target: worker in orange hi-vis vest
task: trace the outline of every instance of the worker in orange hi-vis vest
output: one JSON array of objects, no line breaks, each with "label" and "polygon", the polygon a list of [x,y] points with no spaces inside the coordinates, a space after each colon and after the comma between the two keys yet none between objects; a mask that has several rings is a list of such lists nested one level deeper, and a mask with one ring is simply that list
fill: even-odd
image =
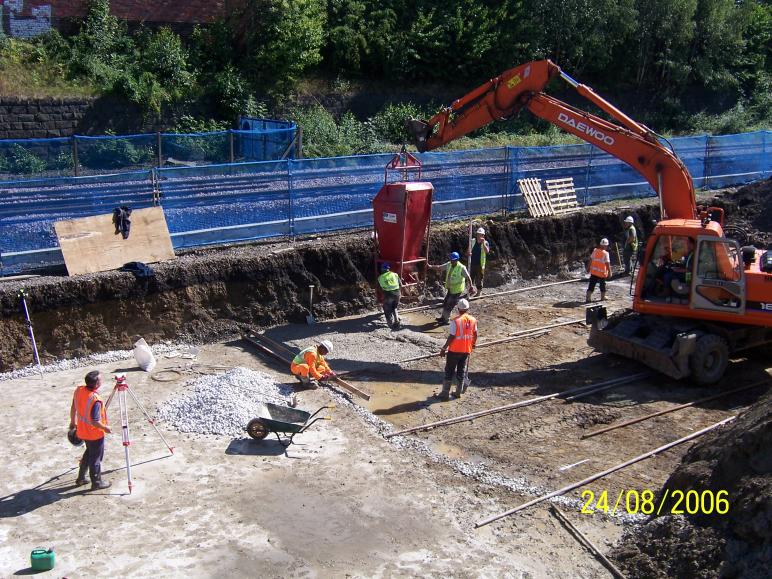
[{"label": "worker in orange hi-vis vest", "polygon": [[457,383],[455,395],[459,400],[467,385],[467,366],[470,355],[474,348],[478,337],[477,320],[468,313],[469,307],[469,300],[461,299],[457,305],[459,315],[450,322],[448,338],[440,351],[440,355],[446,358],[445,373],[442,390],[437,397],[442,400],[449,400],[450,390],[454,374],[456,375]]},{"label": "worker in orange hi-vis vest", "polygon": [[74,393],[70,413],[70,429],[76,429],[77,438],[85,442],[86,449],[80,461],[78,475],[76,481],[76,486],[81,486],[87,484],[86,473],[90,476],[92,490],[102,490],[110,487],[112,483],[102,480],[101,473],[101,464],[104,456],[105,440],[105,434],[112,433],[108,423],[105,405],[97,392],[102,384],[102,375],[97,369],[85,375],[85,385],[78,386]]},{"label": "worker in orange hi-vis vest", "polygon": [[589,266],[590,280],[586,295],[585,303],[590,303],[592,294],[597,283],[600,285],[601,297],[601,301],[605,300],[606,296],[606,280],[611,274],[610,257],[607,249],[609,245],[608,239],[602,238],[598,246],[593,251]]}]

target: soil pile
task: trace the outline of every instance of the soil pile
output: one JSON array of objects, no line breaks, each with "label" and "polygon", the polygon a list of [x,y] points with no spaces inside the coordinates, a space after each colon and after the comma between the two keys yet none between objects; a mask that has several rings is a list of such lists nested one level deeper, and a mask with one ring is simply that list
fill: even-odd
[{"label": "soil pile", "polygon": [[726,216],[726,228],[727,236],[732,237],[744,244],[751,244],[761,248],[766,248],[772,241],[772,185],[772,177],[742,187],[736,190],[730,190],[716,196],[712,204],[724,209]]},{"label": "soil pile", "polygon": [[[727,427],[706,436],[691,448],[661,491],[668,489],[671,497],[674,490],[706,492],[728,491],[729,511],[723,515],[718,513],[678,516],[663,516],[652,520],[627,537],[615,551],[614,557],[629,577],[767,577],[772,566],[772,436],[772,393],[768,392],[762,400]],[[668,499],[661,512],[670,512],[675,503]]]}]

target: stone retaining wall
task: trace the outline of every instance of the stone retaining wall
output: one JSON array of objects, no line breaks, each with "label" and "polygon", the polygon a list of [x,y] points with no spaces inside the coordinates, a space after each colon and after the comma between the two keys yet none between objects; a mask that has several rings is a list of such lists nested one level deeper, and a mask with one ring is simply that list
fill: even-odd
[{"label": "stone retaining wall", "polygon": [[94,98],[44,98],[40,99],[21,97],[0,97],[0,139],[16,139],[68,137],[76,133],[81,121],[94,102]]}]

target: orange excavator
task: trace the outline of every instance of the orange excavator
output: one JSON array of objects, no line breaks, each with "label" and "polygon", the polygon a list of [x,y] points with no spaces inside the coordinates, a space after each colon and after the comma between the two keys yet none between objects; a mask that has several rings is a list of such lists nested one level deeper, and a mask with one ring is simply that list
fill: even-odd
[{"label": "orange excavator", "polygon": [[[531,62],[508,70],[444,108],[427,121],[410,119],[405,124],[419,152],[432,150],[496,120],[506,120],[523,109],[598,147],[636,169],[659,195],[661,218],[649,237],[635,284],[632,310],[608,316],[603,305],[587,308],[587,321],[592,325],[588,343],[598,350],[630,357],[676,379],[688,377],[698,384],[713,384],[723,376],[731,356],[740,351],[772,343],[772,252],[739,245],[737,241],[724,237],[722,208],[698,209],[692,180],[688,170],[665,140],[641,123],[636,122],[586,86],[576,81],[549,60]],[[612,119],[608,120],[576,108],[542,92],[549,82],[558,76]]]}]

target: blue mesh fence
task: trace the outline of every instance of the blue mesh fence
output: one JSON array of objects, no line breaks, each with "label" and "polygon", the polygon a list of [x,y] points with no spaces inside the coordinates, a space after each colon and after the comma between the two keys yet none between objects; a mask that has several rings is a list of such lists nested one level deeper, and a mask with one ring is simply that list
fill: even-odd
[{"label": "blue mesh fence", "polygon": [[218,132],[176,134],[170,133],[161,134],[161,158],[164,166],[172,166],[176,164],[223,164],[231,161],[230,142],[229,130]]},{"label": "blue mesh fence", "polygon": [[279,160],[285,158],[295,158],[297,148],[295,139],[297,127],[294,122],[269,119],[246,117],[240,117],[238,123],[239,130],[233,132],[235,139],[235,160],[244,161]]},{"label": "blue mesh fence", "polygon": [[11,181],[36,177],[52,177],[72,175],[74,168],[72,142],[70,138],[55,138],[51,139],[0,140],[0,181]]},{"label": "blue mesh fence", "polygon": [[96,175],[129,172],[157,167],[191,166],[250,161],[265,161],[294,158],[296,149],[296,126],[293,122],[242,118],[239,125],[244,129],[201,133],[162,133],[114,136],[76,136],[64,138],[13,140],[0,140],[0,182],[53,177]]},{"label": "blue mesh fence", "polygon": [[107,213],[111,213],[116,206],[127,205],[135,209],[152,206],[152,189],[149,171],[110,176],[80,177],[5,182],[0,189],[0,250],[3,254],[33,252],[22,257],[16,269],[25,264],[50,263],[52,258],[41,251],[58,247],[53,225],[57,221]]},{"label": "blue mesh fence", "polygon": [[140,135],[108,136],[89,137],[83,136],[73,137],[77,145],[78,175],[98,175],[106,173],[123,172],[131,172],[143,169],[149,169],[155,166],[158,158],[157,139],[156,135],[148,134]]},{"label": "blue mesh fence", "polygon": [[[57,220],[111,212],[118,204],[138,208],[151,206],[156,182],[174,245],[178,248],[236,241],[366,227],[372,224],[371,201],[384,182],[384,168],[394,155],[384,154],[335,158],[286,160],[168,167],[123,174],[0,182],[0,250],[3,254],[4,273],[12,273],[40,261],[44,253],[51,262],[61,262],[52,225]],[[434,183],[434,219],[441,219],[525,208],[516,180],[528,177],[543,179],[573,177],[579,204],[591,204],[615,198],[656,195],[640,175],[625,164],[587,144],[554,147],[518,148],[508,147],[482,150],[426,153],[419,156],[423,163],[421,179]],[[672,139],[671,143],[692,174],[697,187],[714,187],[753,181],[771,176],[770,131],[715,137],[697,136]],[[401,171],[389,171],[389,181],[402,179]],[[189,146],[196,134],[178,142]],[[414,181],[418,176],[411,171],[409,178]]]}]

